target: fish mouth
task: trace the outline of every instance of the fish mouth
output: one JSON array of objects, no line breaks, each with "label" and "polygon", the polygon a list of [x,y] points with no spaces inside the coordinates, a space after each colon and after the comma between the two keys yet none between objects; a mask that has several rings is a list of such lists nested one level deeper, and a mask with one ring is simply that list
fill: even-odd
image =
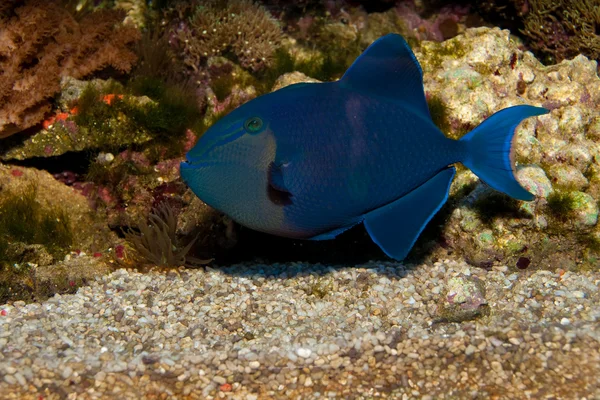
[{"label": "fish mouth", "polygon": [[184,164],[193,165],[195,161],[196,163],[198,160],[191,157],[190,157],[189,153],[186,153],[185,158],[185,160],[181,163]]},{"label": "fish mouth", "polygon": [[181,167],[188,168],[199,168],[217,165],[218,163],[217,161],[207,160],[190,159],[186,154],[186,160],[180,163]]}]

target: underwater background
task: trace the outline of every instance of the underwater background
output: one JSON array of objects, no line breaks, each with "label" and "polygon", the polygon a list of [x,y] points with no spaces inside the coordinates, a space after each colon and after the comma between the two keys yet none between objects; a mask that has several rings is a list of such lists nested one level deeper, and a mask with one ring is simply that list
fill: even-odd
[{"label": "underwater background", "polygon": [[[600,3],[596,0],[506,0],[473,2],[437,0],[318,0],[78,1],[4,0],[0,3],[0,399],[127,398],[454,398],[594,398],[600,396],[600,226],[597,221],[600,202]],[[261,95],[295,83],[336,81],[371,43],[390,32],[406,38],[422,68],[425,94],[432,120],[449,137],[459,139],[496,111],[522,103],[547,108],[550,113],[526,120],[517,127],[514,142],[517,181],[537,197],[531,202],[518,201],[490,188],[460,164],[446,205],[433,217],[404,262],[389,260],[360,225],[329,241],[292,240],[252,231],[202,202],[181,180],[179,166],[185,155],[210,126],[237,107]]]}]

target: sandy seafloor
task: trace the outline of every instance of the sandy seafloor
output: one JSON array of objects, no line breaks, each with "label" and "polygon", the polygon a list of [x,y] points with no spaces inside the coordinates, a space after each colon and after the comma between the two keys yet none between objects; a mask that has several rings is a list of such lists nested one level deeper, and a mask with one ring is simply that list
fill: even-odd
[{"label": "sandy seafloor", "polygon": [[[41,304],[1,306],[0,321],[0,399],[48,399],[221,398],[244,399],[296,398],[507,399],[600,399],[600,272],[513,270],[501,266],[488,271],[448,260],[430,265],[406,266],[396,263],[373,263],[343,268],[301,264],[241,265],[219,269],[147,273],[119,270],[72,295],[56,296]],[[450,301],[457,297],[456,283],[478,281],[485,290],[483,315],[469,322],[447,322],[442,317]]]}]

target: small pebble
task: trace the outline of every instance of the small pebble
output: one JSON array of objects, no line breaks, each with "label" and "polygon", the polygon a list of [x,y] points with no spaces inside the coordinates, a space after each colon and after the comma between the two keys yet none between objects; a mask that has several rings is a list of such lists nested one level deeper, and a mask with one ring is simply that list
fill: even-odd
[{"label": "small pebble", "polygon": [[477,349],[476,347],[471,344],[470,345],[469,344],[465,350],[465,354],[468,356],[474,353]]},{"label": "small pebble", "polygon": [[64,379],[66,379],[70,378],[73,372],[72,368],[68,366],[62,370],[61,374]]},{"label": "small pebble", "polygon": [[[594,288],[599,277],[589,272],[564,274],[559,284],[553,273],[541,270],[519,275],[498,267],[489,270],[469,268],[463,263],[448,260],[406,268],[395,262],[378,262],[342,269],[291,263],[276,266],[244,267],[241,274],[235,267],[186,271],[187,279],[169,278],[159,272],[116,271],[71,295],[56,296],[41,304],[16,304],[10,318],[0,318],[0,334],[6,342],[0,350],[0,381],[14,391],[45,387],[50,383],[67,391],[87,380],[87,392],[110,398],[135,398],[130,389],[140,382],[148,382],[174,397],[227,398],[229,392],[252,400],[264,387],[288,397],[343,398],[345,393],[331,386],[330,375],[346,390],[359,390],[359,395],[369,397],[365,383],[375,381],[385,391],[389,382],[404,382],[394,390],[409,398],[439,398],[456,387],[457,378],[469,376],[462,384],[471,394],[507,378],[502,365],[522,364],[532,372],[526,377],[514,376],[508,385],[517,398],[527,397],[524,391],[541,392],[540,382],[546,382],[537,371],[539,361],[566,365],[572,377],[562,383],[580,398],[587,395],[579,384],[598,352],[594,322],[600,317],[595,306],[599,296],[576,297],[581,288]],[[444,288],[442,279],[468,276],[466,272],[489,288],[491,314],[465,323],[431,322],[435,313],[433,287]],[[328,294],[322,298],[297,290],[301,287],[313,287],[315,276],[331,282]],[[562,324],[577,324],[578,330],[547,330],[567,308],[571,317],[558,320]],[[452,372],[444,364],[463,354],[461,361]],[[330,389],[314,393],[317,383]],[[263,269],[271,276],[285,275],[285,279],[267,278]],[[529,358],[514,360],[516,354],[527,354]],[[579,352],[590,351],[589,362]],[[558,348],[549,359],[548,350]]]},{"label": "small pebble", "polygon": [[311,356],[312,352],[310,349],[306,348],[298,348],[296,352],[298,356],[303,358],[307,358]]},{"label": "small pebble", "polygon": [[15,378],[21,386],[25,386],[26,385],[26,381],[24,377],[21,373],[16,373],[14,376]]}]

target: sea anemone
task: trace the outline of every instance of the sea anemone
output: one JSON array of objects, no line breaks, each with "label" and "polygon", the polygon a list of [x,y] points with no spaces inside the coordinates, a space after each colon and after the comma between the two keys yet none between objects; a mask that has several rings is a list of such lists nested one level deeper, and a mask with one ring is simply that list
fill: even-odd
[{"label": "sea anemone", "polygon": [[179,242],[176,235],[177,218],[168,202],[161,202],[150,214],[147,221],[138,224],[139,233],[130,229],[124,232],[125,237],[131,248],[135,251],[137,260],[144,263],[162,267],[193,266],[208,264],[212,259],[204,260],[193,257],[188,254],[193,245],[196,241],[197,237],[192,240],[183,247]]}]

